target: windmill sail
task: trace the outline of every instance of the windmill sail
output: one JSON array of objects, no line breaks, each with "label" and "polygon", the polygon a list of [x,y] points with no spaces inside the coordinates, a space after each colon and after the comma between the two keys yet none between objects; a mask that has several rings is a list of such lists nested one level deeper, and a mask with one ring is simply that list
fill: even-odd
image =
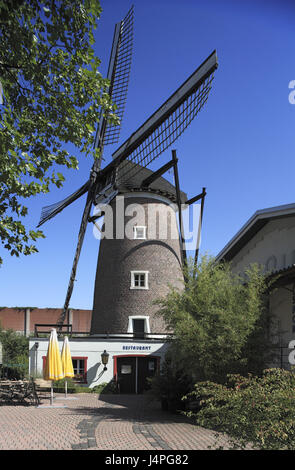
[{"label": "windmill sail", "polygon": [[[116,174],[116,184],[126,184],[129,179],[133,177],[135,173],[146,167],[170,146],[184,131],[201,110],[208,99],[214,77],[214,73],[218,65],[216,50],[212,53],[163,105],[118,148],[113,155],[113,161],[101,171],[97,187],[101,191],[105,184],[106,180],[111,178],[111,173]],[[132,162],[136,165],[130,166],[128,162]],[[119,166],[120,172],[115,171]]]},{"label": "windmill sail", "polygon": [[[215,71],[218,65],[216,51],[215,50],[164,104],[113,153],[113,160],[104,169],[100,168],[101,160],[96,159],[91,170],[89,180],[80,188],[61,202],[45,207],[42,212],[39,226],[54,216],[85,193],[87,193],[87,198],[82,217],[75,254],[63,311],[59,323],[63,323],[67,312],[75,280],[76,270],[92,204],[98,199],[108,197],[106,193],[107,187],[112,197],[116,192],[117,186],[128,181],[138,172],[145,168],[172,144],[184,131],[203,107],[207,100],[211,89]],[[114,35],[112,51],[109,66],[108,76],[110,80],[109,93],[113,101],[117,104],[119,117],[122,119],[124,112],[130,70],[133,33],[133,6],[124,19],[116,25]],[[107,117],[102,114],[95,139],[95,146],[100,148],[102,156],[104,145],[117,142],[120,130],[108,124]]]},{"label": "windmill sail", "polygon": [[[120,120],[120,125],[116,126],[106,123],[101,113],[100,125],[97,131],[95,142],[95,146],[114,144],[118,142],[126,103],[131,66],[133,43],[134,6],[132,6],[126,16],[121,22],[116,24],[114,33],[113,42],[107,77],[110,81],[109,94],[112,100],[117,105],[116,114]],[[101,136],[101,130],[104,125],[105,129],[103,136]]]},{"label": "windmill sail", "polygon": [[[126,97],[129,74],[129,69],[122,68],[122,62],[125,60],[129,64],[131,60],[131,52],[132,48],[130,47],[133,28],[133,6],[126,18],[116,25],[108,74],[110,78],[109,94],[112,99],[115,90],[117,100],[121,97]],[[59,322],[62,325],[66,316],[74,285],[77,267],[89,217],[97,185],[97,180],[99,176],[101,163],[101,159],[96,159],[90,173],[87,198],[82,217],[78,236],[78,240],[73,263],[64,306]],[[107,134],[107,120],[104,116],[100,122],[95,141],[95,145],[100,149],[102,157],[104,142]],[[123,100],[118,107],[122,116],[124,109]],[[123,79],[123,86],[119,86],[122,82]]]},{"label": "windmill sail", "polygon": [[[109,94],[112,100],[117,106],[116,113],[120,121],[120,125],[114,126],[107,123],[107,119],[103,115],[102,110],[96,134],[94,148],[100,147],[101,153],[105,145],[113,144],[118,142],[126,103],[132,56],[133,42],[134,9],[133,5],[123,20],[115,25],[111,54],[108,69],[107,77],[110,81]],[[63,200],[51,205],[43,207],[41,212],[41,216],[37,227],[39,227],[47,221],[56,215],[69,205],[88,191],[90,182],[88,180],[84,185],[69,196]]]},{"label": "windmill sail", "polygon": [[[214,73],[218,65],[216,51],[213,52],[161,107],[121,145],[114,153],[112,162],[100,171],[97,183],[97,191],[102,191],[107,180],[115,180],[113,175],[116,171],[116,167],[120,166],[119,178],[121,180],[116,183],[124,183],[143,167],[146,167],[171,145],[184,131],[201,110],[208,99],[214,77]],[[45,212],[46,218],[38,223],[40,225],[60,211],[74,200],[79,197],[78,192],[90,182],[86,182],[84,186],[67,198],[56,205],[49,206]],[[128,161],[138,164],[132,166],[128,165]],[[51,206],[54,213],[50,212]]]},{"label": "windmill sail", "polygon": [[[112,156],[117,161],[129,160],[143,167],[147,166],[171,145],[180,136],[203,107],[207,100],[211,89],[215,71],[218,65],[216,51],[214,51],[168,100],[134,133],[130,137]],[[121,167],[120,175],[123,180],[128,180],[132,175],[127,163],[121,163],[127,167],[125,172]]]},{"label": "windmill sail", "polygon": [[[110,81],[109,94],[112,100],[117,106],[116,113],[120,120],[120,125],[116,126],[107,123],[107,119],[103,115],[102,110],[100,117],[95,138],[94,148],[100,147],[101,151],[105,145],[114,144],[118,142],[126,103],[132,56],[133,39],[134,9],[133,4],[123,20],[116,24],[114,34],[111,54],[108,69],[107,77]],[[72,194],[61,201],[42,208],[40,220],[37,227],[39,227],[56,215],[88,191],[90,182],[88,181]]]},{"label": "windmill sail", "polygon": [[39,227],[47,221],[56,215],[69,205],[79,198],[88,191],[89,185],[89,179],[82,187],[77,190],[72,194],[63,200],[48,206],[44,206],[42,209],[41,213],[40,220],[37,227]]}]

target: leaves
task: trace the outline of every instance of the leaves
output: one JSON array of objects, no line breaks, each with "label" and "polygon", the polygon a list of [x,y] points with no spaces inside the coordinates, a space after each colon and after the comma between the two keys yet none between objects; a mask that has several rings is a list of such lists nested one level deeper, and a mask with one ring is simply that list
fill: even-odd
[{"label": "leaves", "polygon": [[[243,276],[234,274],[229,264],[215,264],[214,258],[203,257],[197,269],[197,273],[195,277],[193,267],[188,269],[186,288],[181,292],[172,290],[166,299],[159,301],[159,314],[163,317],[166,323],[174,332],[176,337],[172,347],[176,356],[181,357],[187,371],[198,380],[212,380],[221,381],[225,379],[227,373],[234,370],[260,370],[264,363],[267,351],[266,342],[260,324],[265,315],[264,300],[263,295],[267,287],[264,278],[257,266],[253,266],[246,271]],[[259,357],[254,358],[258,348],[260,353]]]},{"label": "leaves", "polygon": [[230,374],[226,383],[222,385],[211,382],[205,382],[196,384],[193,391],[185,397],[185,401],[198,400],[201,406],[197,414],[190,412],[189,416],[194,418],[198,425],[226,433],[232,438],[234,444],[244,447],[249,443],[256,448],[267,450],[295,450],[295,427],[294,423],[295,413],[295,391],[295,373],[280,369],[265,369],[260,377],[249,374],[245,377],[238,374]]},{"label": "leaves", "polygon": [[[19,232],[19,216],[26,216],[27,210],[23,205],[23,199],[49,191],[52,184],[60,188],[65,178],[58,168],[78,169],[78,158],[66,151],[65,144],[72,143],[78,151],[95,158],[99,157],[97,149],[93,149],[94,131],[99,120],[101,107],[105,111],[113,124],[118,123],[114,107],[107,93],[109,82],[97,71],[101,61],[96,57],[92,46],[94,42],[94,32],[101,10],[98,0],[66,0],[59,2],[29,0],[25,2],[14,0],[0,0],[0,72],[4,104],[0,108],[0,236],[3,244],[14,256],[16,252],[28,254],[37,250],[26,242],[32,237],[22,224]],[[35,240],[41,236],[41,232],[34,232]]]},{"label": "leaves", "polygon": [[14,377],[23,378],[28,371],[28,351],[29,341],[27,337],[20,335],[16,332],[11,329],[3,330],[0,324],[0,340],[3,346],[3,362],[6,372],[10,376]]}]

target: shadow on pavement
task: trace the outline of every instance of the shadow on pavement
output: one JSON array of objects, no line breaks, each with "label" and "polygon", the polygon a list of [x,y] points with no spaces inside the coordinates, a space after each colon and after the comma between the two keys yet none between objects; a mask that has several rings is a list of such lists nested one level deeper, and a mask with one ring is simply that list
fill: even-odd
[{"label": "shadow on pavement", "polygon": [[160,402],[150,398],[148,395],[103,395],[98,396],[98,407],[80,407],[71,409],[71,412],[116,420],[134,420],[146,423],[161,423],[165,422],[190,423],[193,421],[179,413],[174,413],[162,410]]}]

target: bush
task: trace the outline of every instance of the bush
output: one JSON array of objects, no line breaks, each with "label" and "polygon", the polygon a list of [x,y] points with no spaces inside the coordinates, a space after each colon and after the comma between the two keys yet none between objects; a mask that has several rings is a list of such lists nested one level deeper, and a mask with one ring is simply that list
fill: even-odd
[{"label": "bush", "polygon": [[168,354],[167,354],[160,374],[152,378],[148,379],[151,386],[149,391],[149,395],[154,397],[161,401],[163,410],[165,410],[174,412],[184,410],[185,406],[184,402],[182,400],[183,395],[192,390],[192,381],[190,377],[186,375],[183,369],[177,366],[175,362],[172,361]]},{"label": "bush", "polygon": [[22,335],[17,333],[13,329],[6,330],[2,330],[0,327],[0,340],[2,344],[3,348],[3,373],[7,378],[12,379],[22,379],[28,374],[29,358],[29,342],[28,338]]},{"label": "bush", "polygon": [[186,416],[193,417],[198,425],[228,434],[234,442],[244,446],[250,442],[255,448],[267,450],[295,450],[295,373],[280,369],[267,369],[260,377],[249,374],[246,378],[240,375],[228,375],[228,382],[224,385],[211,382],[204,382],[195,385],[193,391],[183,398],[187,403],[194,399],[198,401],[200,408],[198,412],[185,412]]},{"label": "bush", "polygon": [[53,381],[53,388],[55,392],[60,393],[65,392],[65,381],[67,381],[67,389],[68,393],[92,393],[107,394],[115,393],[116,389],[114,381],[108,382],[110,383],[105,382],[98,385],[92,388],[87,387],[75,382],[73,379],[68,378],[66,379],[62,379],[58,381]]},{"label": "bush", "polygon": [[53,388],[55,392],[60,393],[65,392],[65,382],[67,382],[67,392],[70,393],[76,393],[77,391],[77,386],[74,381],[70,378],[65,378],[67,379],[62,379],[57,381],[53,381]]},{"label": "bush", "polygon": [[111,380],[108,384],[108,382],[104,382],[92,388],[92,392],[94,393],[103,394],[110,394],[117,393],[117,386],[115,380]]},{"label": "bush", "polygon": [[216,263],[214,258],[203,256],[196,270],[190,262],[185,273],[186,281],[185,288],[181,291],[171,289],[167,296],[156,302],[159,307],[157,314],[163,318],[169,330],[174,331],[174,339],[170,346],[173,356],[173,361],[177,360],[188,376],[194,377],[194,383],[202,381],[225,382],[228,373],[238,373],[244,375],[248,373],[260,374],[270,362],[271,343],[266,334],[267,328],[271,328],[271,319],[267,308],[266,295],[269,285],[258,265],[253,265],[239,275],[232,272],[231,264],[225,263]]}]

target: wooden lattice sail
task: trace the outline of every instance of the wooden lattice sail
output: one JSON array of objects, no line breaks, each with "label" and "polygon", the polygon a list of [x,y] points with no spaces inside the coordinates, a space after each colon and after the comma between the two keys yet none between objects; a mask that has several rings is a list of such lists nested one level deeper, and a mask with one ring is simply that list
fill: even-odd
[{"label": "wooden lattice sail", "polygon": [[[175,142],[198,114],[208,99],[215,71],[218,65],[216,51],[213,51],[210,55],[178,89],[112,154],[113,159],[105,168],[101,169],[101,159],[95,161],[91,170],[90,177],[78,190],[60,202],[43,208],[38,227],[56,215],[73,202],[87,193],[87,199],[83,213],[78,237],[78,241],[62,315],[59,322],[63,323],[67,312],[73,288],[77,266],[87,224],[91,220],[90,215],[91,206],[104,198],[110,202],[117,194],[116,188],[121,185],[126,184],[138,173],[147,167]],[[108,77],[110,81],[109,94],[118,107],[117,113],[122,121],[125,107],[131,63],[132,52],[134,12],[132,7],[124,19],[115,26],[112,50],[109,64]],[[120,126],[112,126],[107,123],[107,119],[101,114],[95,140],[95,145],[100,148],[102,154],[104,145],[116,143],[119,138]]]}]

